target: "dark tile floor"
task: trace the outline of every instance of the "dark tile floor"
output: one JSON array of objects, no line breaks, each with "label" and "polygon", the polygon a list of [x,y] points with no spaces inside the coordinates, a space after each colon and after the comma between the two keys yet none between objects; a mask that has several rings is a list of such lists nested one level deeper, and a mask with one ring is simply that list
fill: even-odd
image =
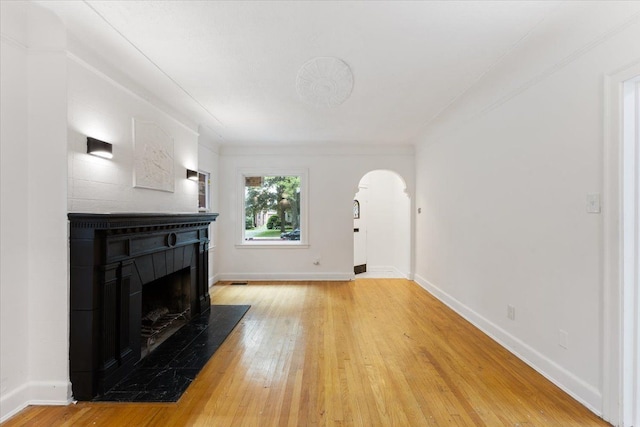
[{"label": "dark tile floor", "polygon": [[212,305],[210,312],[193,319],[179,330],[139,363],[133,372],[103,395],[96,397],[93,401],[144,402],[174,402],[178,400],[202,368],[249,309],[249,305]]}]

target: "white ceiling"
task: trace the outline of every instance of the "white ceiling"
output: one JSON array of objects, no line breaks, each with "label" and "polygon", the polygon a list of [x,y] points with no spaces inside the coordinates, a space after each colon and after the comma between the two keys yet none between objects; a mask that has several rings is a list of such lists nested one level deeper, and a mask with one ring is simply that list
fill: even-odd
[{"label": "white ceiling", "polygon": [[[42,5],[56,12],[68,26],[71,52],[144,90],[148,94],[198,124],[215,132],[224,144],[278,144],[339,143],[406,144],[460,106],[472,94],[491,82],[491,93],[499,93],[503,81],[505,91],[532,78],[592,42],[595,38],[624,24],[632,13],[640,12],[639,2],[465,1],[360,2],[120,1],[41,1]],[[301,100],[296,91],[296,77],[301,66],[314,57],[336,57],[347,63],[353,74],[353,88],[349,98],[337,107],[317,107]]]}]

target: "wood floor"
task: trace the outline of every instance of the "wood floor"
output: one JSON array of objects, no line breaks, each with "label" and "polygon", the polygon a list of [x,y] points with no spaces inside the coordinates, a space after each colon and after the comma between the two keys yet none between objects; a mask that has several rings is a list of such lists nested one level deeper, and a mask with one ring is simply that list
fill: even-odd
[{"label": "wood floor", "polygon": [[591,426],[608,425],[412,282],[400,279],[362,279],[352,282],[251,282],[246,286],[217,285],[212,288],[212,301],[216,304],[252,304],[249,311],[176,404],[80,403],[64,407],[29,407],[5,423],[6,427],[23,425],[60,426],[303,426],[327,425],[348,426]]}]

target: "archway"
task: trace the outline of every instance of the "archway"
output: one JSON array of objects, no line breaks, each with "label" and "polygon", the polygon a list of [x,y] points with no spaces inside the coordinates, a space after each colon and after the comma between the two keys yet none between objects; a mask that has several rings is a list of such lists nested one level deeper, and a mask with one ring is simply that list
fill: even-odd
[{"label": "archway", "polygon": [[404,179],[395,172],[387,170],[375,170],[369,172],[362,177],[358,186],[358,191],[354,197],[354,270],[356,277],[397,278],[406,278],[411,276],[411,204]]}]

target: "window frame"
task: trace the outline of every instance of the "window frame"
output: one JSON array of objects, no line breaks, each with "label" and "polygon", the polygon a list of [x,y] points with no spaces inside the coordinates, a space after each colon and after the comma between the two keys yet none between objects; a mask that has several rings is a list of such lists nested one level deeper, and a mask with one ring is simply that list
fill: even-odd
[{"label": "window frame", "polygon": [[[236,234],[237,238],[235,247],[240,248],[268,248],[275,249],[298,248],[309,248],[308,235],[308,201],[309,197],[308,186],[308,169],[292,168],[273,169],[265,168],[255,168],[247,169],[243,168],[238,170],[237,179],[238,211],[236,216],[238,225]],[[245,240],[245,177],[255,177],[256,176],[300,176],[300,241],[288,240]]]},{"label": "window frame", "polygon": [[[198,170],[198,212],[211,212],[211,173],[202,170]],[[203,207],[200,206],[200,176],[205,176],[205,206]]]}]

